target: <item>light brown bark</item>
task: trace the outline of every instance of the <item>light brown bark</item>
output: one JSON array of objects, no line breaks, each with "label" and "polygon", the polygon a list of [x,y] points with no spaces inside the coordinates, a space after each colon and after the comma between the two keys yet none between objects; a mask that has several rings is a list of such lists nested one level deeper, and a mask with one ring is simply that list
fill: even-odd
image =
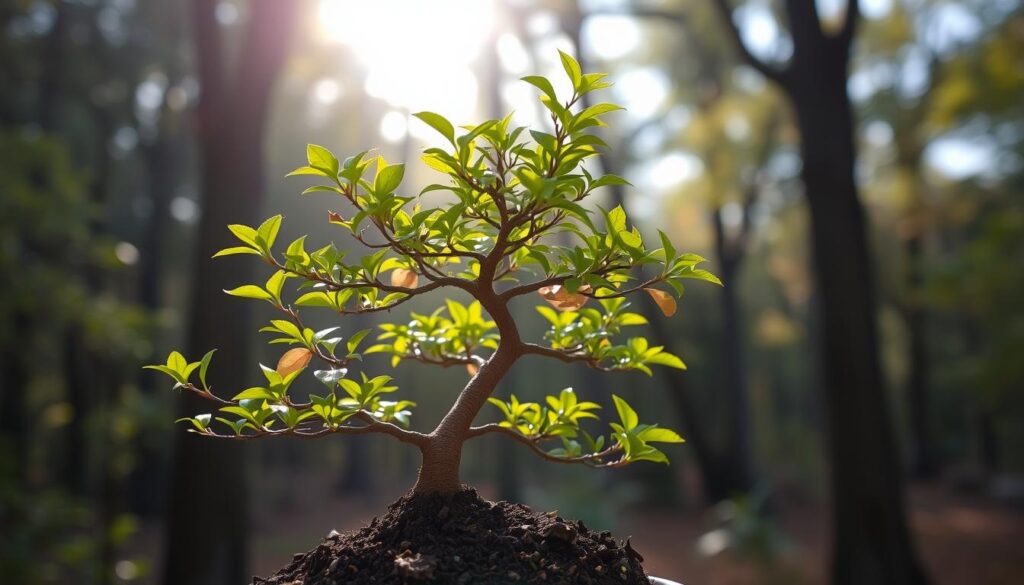
[{"label": "light brown bark", "polygon": [[462,391],[455,403],[421,447],[423,461],[413,493],[424,493],[433,492],[450,493],[460,489],[459,470],[463,444],[469,437],[469,431],[474,419],[493,392],[498,382],[505,376],[524,350],[515,322],[505,303],[500,301],[490,289],[481,295],[481,301],[497,325],[501,339],[498,349],[483,365]]}]

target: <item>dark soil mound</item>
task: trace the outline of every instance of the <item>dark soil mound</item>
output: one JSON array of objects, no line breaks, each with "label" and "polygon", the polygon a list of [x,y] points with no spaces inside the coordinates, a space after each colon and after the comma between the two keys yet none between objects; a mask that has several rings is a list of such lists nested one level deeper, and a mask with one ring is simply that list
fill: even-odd
[{"label": "dark soil mound", "polygon": [[642,559],[628,544],[616,542],[608,532],[592,532],[580,522],[572,523],[555,515],[538,514],[526,506],[504,502],[491,503],[482,499],[471,489],[450,496],[434,495],[407,495],[392,504],[383,518],[376,518],[365,528],[346,534],[333,533],[311,552],[296,555],[289,565],[267,579],[254,578],[253,585],[342,585],[422,584],[482,585],[528,584],[648,585],[641,563]]}]

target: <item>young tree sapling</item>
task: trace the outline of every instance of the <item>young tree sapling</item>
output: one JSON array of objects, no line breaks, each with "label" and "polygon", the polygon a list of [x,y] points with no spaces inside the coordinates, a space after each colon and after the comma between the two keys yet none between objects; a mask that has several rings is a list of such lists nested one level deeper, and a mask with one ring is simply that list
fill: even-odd
[{"label": "young tree sapling", "polygon": [[[612,395],[618,418],[607,435],[591,435],[580,423],[597,418],[598,404],[579,400],[571,388],[537,402],[520,402],[514,394],[506,400],[491,396],[517,359],[533,354],[606,371],[640,370],[650,375],[652,364],[685,369],[682,360],[637,336],[619,341],[624,328],[646,324],[645,317],[628,311],[627,297],[635,293],[650,294],[667,318],[673,315],[686,278],[721,284],[713,274],[698,267],[705,259],[695,254],[678,252],[663,232],[658,249],[648,249],[636,227],[629,227],[624,209],[587,209],[581,204],[602,186],[626,183],[616,175],[594,176],[582,163],[607,145],[590,130],[604,125],[603,116],[622,108],[610,102],[579,108],[581,96],[609,86],[603,73],[583,74],[575,59],[563,53],[560,58],[573,90],[567,102],[559,99],[550,80],[535,75],[522,79],[536,87],[551,118],[550,132],[510,126],[511,116],[458,130],[445,118],[427,111],[415,115],[447,139],[448,148],[426,148],[422,161],[447,177],[447,183],[430,185],[421,192],[448,191],[454,202],[437,207],[398,193],[405,167],[361,153],[340,162],[327,148],[308,145],[308,164],[289,173],[326,179],[302,193],[328,193],[346,203],[347,212],[330,212],[328,219],[370,251],[353,263],[332,244],[308,252],[304,235],[278,253],[272,249],[283,217],[273,216],[258,227],[228,226],[241,243],[215,255],[257,255],[274,270],[264,285],[245,284],[226,293],[267,302],[282,314],[261,330],[275,336],[270,342],[292,345],[273,369],[261,365],[267,383],[225,398],[215,394],[205,381],[213,350],[194,363],[172,351],[165,364],[148,366],[172,377],[178,387],[219,405],[219,411],[184,419],[193,432],[219,439],[242,440],[275,436],[319,437],[329,435],[382,433],[419,448],[423,459],[414,493],[451,493],[460,489],[459,466],[464,442],[493,432],[518,441],[548,461],[609,469],[642,460],[667,463],[666,455],[653,444],[683,442],[678,433],[654,424],[641,424],[635,411],[621,397]],[[410,429],[411,401],[384,399],[397,390],[389,376],[365,374],[364,354],[389,354],[393,365],[407,359],[443,367],[464,366],[472,376],[442,420],[429,433]],[[465,305],[449,298],[431,315],[412,314],[410,320],[381,324],[376,344],[358,351],[369,329],[341,338],[334,327],[317,332],[304,325],[299,310],[318,308],[345,315],[391,311],[411,299],[441,289],[460,289],[474,300]],[[536,294],[548,303],[535,308],[551,325],[542,344],[524,340],[509,307],[516,298]],[[304,404],[290,399],[289,386],[315,361],[320,367],[312,373],[327,389]],[[473,426],[474,419],[488,401],[500,412],[501,421]],[[298,281],[298,297],[288,301],[282,293],[289,280]]]}]

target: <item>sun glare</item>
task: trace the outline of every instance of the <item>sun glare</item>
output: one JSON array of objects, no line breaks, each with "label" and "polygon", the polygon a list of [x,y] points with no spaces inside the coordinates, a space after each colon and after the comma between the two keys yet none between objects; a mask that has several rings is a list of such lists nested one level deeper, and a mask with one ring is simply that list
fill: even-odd
[{"label": "sun glare", "polygon": [[[469,121],[476,111],[479,89],[473,66],[482,49],[492,36],[493,8],[491,0],[320,0],[318,18],[319,33],[326,42],[335,42],[349,46],[367,71],[366,90],[368,94],[386,101],[394,107],[413,111],[424,110],[436,111],[459,123]],[[419,136],[421,129],[418,124],[410,126],[409,131]]]}]

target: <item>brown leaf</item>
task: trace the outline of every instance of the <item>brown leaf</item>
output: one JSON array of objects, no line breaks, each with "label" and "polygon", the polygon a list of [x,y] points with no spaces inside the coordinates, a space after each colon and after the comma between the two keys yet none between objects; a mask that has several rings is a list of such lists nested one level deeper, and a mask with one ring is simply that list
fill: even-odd
[{"label": "brown leaf", "polygon": [[673,316],[677,310],[677,304],[675,299],[670,294],[658,289],[647,288],[643,289],[651,296],[663,314],[667,317]]},{"label": "brown leaf", "polygon": [[[542,297],[558,310],[565,311],[576,311],[588,302],[588,297],[579,293],[569,293],[565,287],[560,285],[554,285],[541,288],[537,291]],[[590,287],[582,287],[578,290],[586,292]]]},{"label": "brown leaf", "polygon": [[390,278],[391,284],[393,286],[407,288],[416,288],[418,281],[418,277],[417,273],[411,270],[400,268],[392,270]]},{"label": "brown leaf", "polygon": [[329,222],[344,222],[344,217],[339,213],[335,211],[329,211],[328,216]]},{"label": "brown leaf", "polygon": [[306,348],[293,348],[285,353],[278,362],[276,370],[279,375],[285,377],[296,371],[302,370],[309,364],[313,356],[313,352]]},{"label": "brown leaf", "polygon": [[466,368],[468,373],[471,377],[476,375],[478,373],[479,369],[478,365],[474,363],[467,363]]}]

